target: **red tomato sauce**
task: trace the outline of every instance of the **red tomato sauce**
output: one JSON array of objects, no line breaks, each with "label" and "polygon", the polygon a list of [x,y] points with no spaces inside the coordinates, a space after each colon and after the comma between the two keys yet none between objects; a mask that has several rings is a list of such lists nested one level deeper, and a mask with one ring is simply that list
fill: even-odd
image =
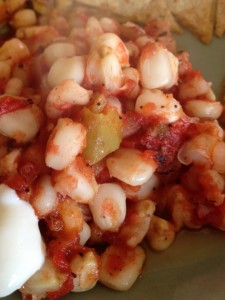
[{"label": "red tomato sauce", "polygon": [[131,136],[126,138],[122,142],[122,146],[132,148],[137,148],[143,150],[153,150],[156,159],[158,163],[158,172],[166,172],[171,169],[172,169],[174,161],[176,161],[176,156],[179,149],[183,143],[186,137],[186,133],[189,126],[189,120],[186,118],[177,121],[172,124],[159,124],[153,127],[150,122],[146,124],[146,119],[143,123],[143,119],[140,123],[142,128],[138,132]]},{"label": "red tomato sauce", "polygon": [[32,100],[25,98],[18,98],[13,96],[3,95],[5,96],[1,96],[0,101],[0,116],[7,113],[15,111],[19,109],[25,108],[31,104],[32,104]]}]

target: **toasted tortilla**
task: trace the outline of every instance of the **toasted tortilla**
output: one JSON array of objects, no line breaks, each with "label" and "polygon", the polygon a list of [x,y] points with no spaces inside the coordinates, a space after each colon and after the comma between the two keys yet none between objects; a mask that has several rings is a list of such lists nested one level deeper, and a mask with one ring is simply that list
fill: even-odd
[{"label": "toasted tortilla", "polygon": [[216,7],[216,0],[166,0],[173,14],[178,22],[183,26],[199,37],[201,41],[205,43],[209,43],[212,39],[214,28],[214,22]]},{"label": "toasted tortilla", "polygon": [[215,23],[215,35],[219,36],[217,37],[222,37],[225,32],[225,0],[217,0],[216,14]]},{"label": "toasted tortilla", "polygon": [[114,13],[122,16],[132,21],[142,23],[146,23],[151,20],[156,18],[165,19],[170,22],[171,30],[175,32],[181,32],[181,29],[171,13],[166,1],[167,0],[139,0],[141,1],[133,0],[123,0],[125,1],[117,0],[77,0],[77,2],[84,4],[93,6],[98,7],[104,10],[108,10]]}]

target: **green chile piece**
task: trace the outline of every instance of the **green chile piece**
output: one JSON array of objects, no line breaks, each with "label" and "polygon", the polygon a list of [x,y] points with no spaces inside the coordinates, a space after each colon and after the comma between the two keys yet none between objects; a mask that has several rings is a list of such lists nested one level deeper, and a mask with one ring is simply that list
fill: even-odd
[{"label": "green chile piece", "polygon": [[83,152],[84,157],[87,159],[90,164],[94,164],[100,161],[106,156],[119,148],[122,138],[122,122],[119,115],[115,109],[110,110],[106,113],[94,113],[90,110],[84,107],[82,117],[82,122],[87,129],[87,144]]}]

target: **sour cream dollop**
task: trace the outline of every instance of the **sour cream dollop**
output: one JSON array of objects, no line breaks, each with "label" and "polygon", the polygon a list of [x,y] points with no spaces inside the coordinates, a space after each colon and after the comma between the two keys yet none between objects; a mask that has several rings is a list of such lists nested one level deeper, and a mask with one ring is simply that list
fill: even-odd
[{"label": "sour cream dollop", "polygon": [[42,240],[38,225],[38,220],[32,207],[29,203],[20,199],[17,195],[15,191],[4,184],[0,184],[0,269],[1,267],[0,276],[0,297],[4,297],[12,293],[21,287],[36,271],[40,269],[44,262],[45,258],[45,246]]}]

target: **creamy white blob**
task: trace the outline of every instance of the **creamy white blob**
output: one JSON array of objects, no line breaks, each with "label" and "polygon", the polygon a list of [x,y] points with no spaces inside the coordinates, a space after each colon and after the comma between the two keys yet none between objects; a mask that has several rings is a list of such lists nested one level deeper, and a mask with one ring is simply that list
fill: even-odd
[{"label": "creamy white blob", "polygon": [[21,287],[42,265],[45,259],[45,247],[41,237],[38,225],[38,220],[31,205],[27,202],[20,199],[17,195],[15,191],[4,184],[0,184],[0,262],[1,269],[0,274],[0,297],[4,297],[12,293]]}]

